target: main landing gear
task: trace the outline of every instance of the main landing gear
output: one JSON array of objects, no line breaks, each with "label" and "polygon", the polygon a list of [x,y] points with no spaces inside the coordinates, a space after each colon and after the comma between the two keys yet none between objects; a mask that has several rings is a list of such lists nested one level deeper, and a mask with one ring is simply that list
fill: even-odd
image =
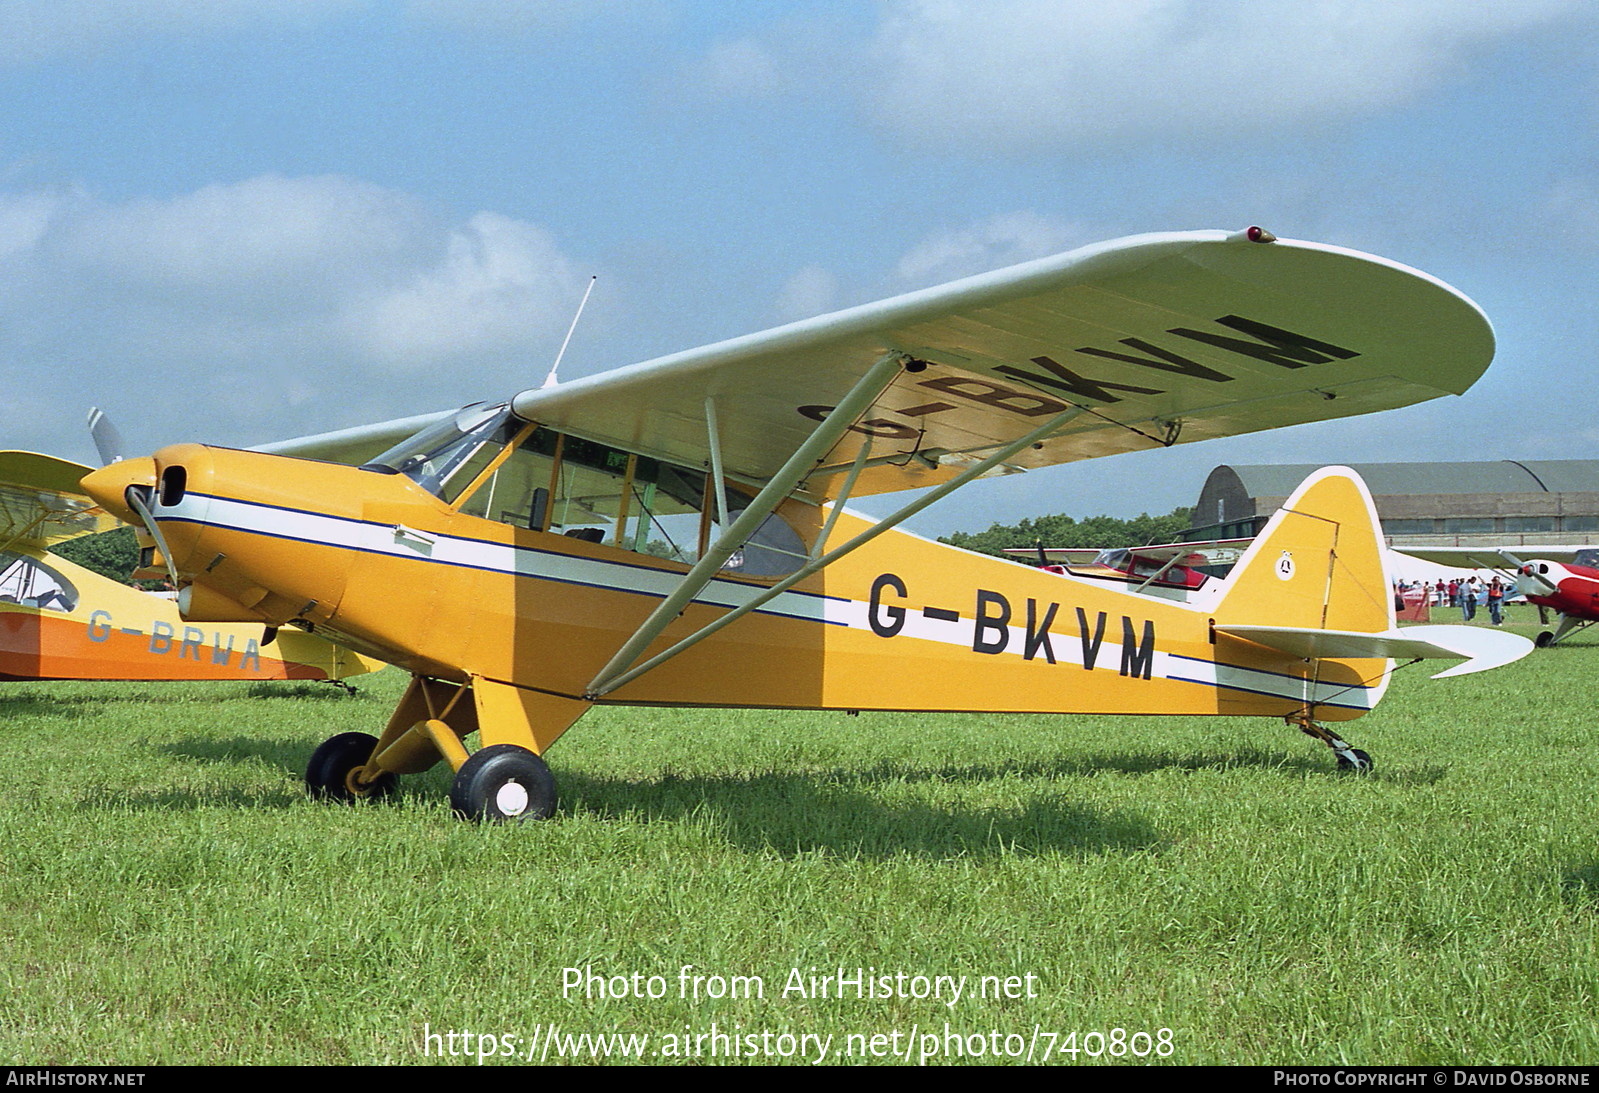
[{"label": "main landing gear", "polygon": [[[416,676],[380,738],[357,732],[336,735],[315,749],[305,774],[307,789],[314,798],[341,802],[380,798],[396,790],[398,775],[423,772],[443,760],[456,771],[449,797],[454,811],[464,818],[486,823],[546,819],[557,810],[556,781],[540,754],[588,708],[589,703],[479,678],[460,684]],[[476,731],[483,746],[475,753],[468,753],[463,740]]]},{"label": "main landing gear", "polygon": [[1375,764],[1368,752],[1354,748],[1331,731],[1313,720],[1306,710],[1286,718],[1286,722],[1297,727],[1306,734],[1325,743],[1335,753],[1338,770],[1353,773],[1368,773]]},{"label": "main landing gear", "polygon": [[1592,625],[1595,620],[1582,620],[1568,614],[1561,614],[1559,623],[1554,631],[1545,630],[1540,632],[1535,639],[1535,645],[1539,648],[1547,648],[1559,642],[1569,635]]},{"label": "main landing gear", "polygon": [[332,737],[317,748],[309,761],[305,776],[308,790],[312,798],[343,802],[380,798],[390,795],[397,787],[397,777],[392,773],[382,772],[370,781],[364,780],[365,767],[378,740],[367,733],[349,732]]}]

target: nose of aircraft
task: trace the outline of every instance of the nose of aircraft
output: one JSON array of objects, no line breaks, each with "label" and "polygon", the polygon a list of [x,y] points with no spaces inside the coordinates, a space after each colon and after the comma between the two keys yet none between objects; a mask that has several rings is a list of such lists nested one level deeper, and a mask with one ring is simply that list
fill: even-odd
[{"label": "nose of aircraft", "polygon": [[110,464],[85,476],[80,483],[83,489],[106,510],[130,525],[140,523],[140,515],[127,503],[126,492],[130,486],[153,487],[156,481],[156,465],[153,458],[146,457],[124,460]]},{"label": "nose of aircraft", "polygon": [[1530,563],[1522,566],[1518,572],[1515,583],[1516,592],[1528,596],[1550,596],[1558,589],[1552,580],[1538,572],[1538,567],[1534,564]]}]

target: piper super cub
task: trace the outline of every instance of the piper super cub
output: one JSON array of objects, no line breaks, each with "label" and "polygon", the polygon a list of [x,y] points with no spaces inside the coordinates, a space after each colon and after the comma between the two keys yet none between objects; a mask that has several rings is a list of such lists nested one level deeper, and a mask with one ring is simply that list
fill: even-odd
[{"label": "piper super cub", "polygon": [[[406,669],[414,680],[381,735],[340,734],[316,749],[306,773],[313,794],[342,799],[382,796],[402,775],[449,762],[455,810],[485,820],[549,816],[557,800],[544,753],[593,704],[1266,716],[1285,719],[1331,746],[1341,767],[1368,767],[1369,759],[1325,725],[1364,715],[1382,696],[1393,657],[1465,657],[1449,674],[1503,664],[1532,648],[1523,638],[1472,628],[1395,629],[1372,503],[1357,477],[1337,468],[1311,476],[1228,576],[1176,602],[969,553],[895,529],[906,518],[973,479],[1070,461],[1402,406],[1467,389],[1493,357],[1492,328],[1473,303],[1437,279],[1383,259],[1252,230],[1139,235],[458,411],[304,439],[250,452],[184,443],[89,474],[84,489],[147,534],[181,583],[184,618],[300,626]],[[892,516],[875,522],[843,508],[851,497],[929,488]]]}]

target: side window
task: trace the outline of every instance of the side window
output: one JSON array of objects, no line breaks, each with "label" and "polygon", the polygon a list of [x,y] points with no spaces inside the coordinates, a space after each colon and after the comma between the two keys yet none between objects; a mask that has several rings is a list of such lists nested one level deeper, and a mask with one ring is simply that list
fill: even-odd
[{"label": "side window", "polygon": [[537,429],[462,503],[460,511],[517,527],[539,530],[545,525],[549,515],[551,486],[558,440],[557,434],[545,429]]},{"label": "side window", "polygon": [[0,603],[8,603],[54,611],[69,612],[77,605],[78,593],[74,586],[57,571],[28,557],[0,551]]},{"label": "side window", "polygon": [[[752,577],[781,577],[798,570],[809,558],[803,538],[781,517],[775,513],[764,520],[746,542],[743,548],[732,556],[724,569],[729,572]],[[728,493],[729,522],[736,520],[754,498],[730,487]],[[713,528],[711,535],[713,539],[721,532],[719,526]]]},{"label": "side window", "polygon": [[[696,562],[721,529],[706,518],[708,476],[705,470],[686,468],[539,427],[460,503],[460,512],[523,528],[543,530],[687,564]],[[795,571],[808,559],[804,540],[777,514],[768,517],[723,569],[727,572],[756,577],[779,577]],[[486,454],[474,454],[449,481],[476,480],[500,449],[485,443]],[[732,520],[751,502],[751,496],[730,485],[727,495]]]},{"label": "side window", "polygon": [[558,469],[552,497],[548,530],[587,541],[631,547],[626,526],[636,459],[629,453],[571,436],[562,439]]}]

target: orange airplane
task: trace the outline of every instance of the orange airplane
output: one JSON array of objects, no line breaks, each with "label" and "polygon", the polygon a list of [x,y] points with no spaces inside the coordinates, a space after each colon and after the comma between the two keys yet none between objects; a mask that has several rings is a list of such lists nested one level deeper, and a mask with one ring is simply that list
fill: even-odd
[{"label": "orange airplane", "polygon": [[[1464,626],[1395,630],[1372,501],[1351,471],[1325,470],[1307,480],[1228,575],[1172,600],[973,554],[896,529],[903,520],[970,480],[1075,460],[1397,407],[1467,389],[1493,357],[1492,328],[1473,303],[1437,279],[1383,259],[1318,244],[1283,241],[1255,228],[1127,238],[431,418],[354,429],[248,451],[184,443],[98,470],[82,484],[103,506],[139,526],[178,580],[183,619],[300,627],[406,669],[414,680],[381,735],[339,734],[316,749],[305,776],[312,794],[343,800],[385,795],[399,776],[449,762],[456,811],[490,821],[549,816],[557,799],[545,752],[594,703],[873,710],[1222,714],[1280,717],[1330,746],[1340,767],[1366,769],[1371,760],[1326,725],[1365,715],[1383,695],[1393,658],[1464,657],[1447,675],[1505,664],[1532,648],[1523,638]],[[899,490],[925,490],[891,517],[876,522],[843,508],[848,499]]]},{"label": "orange airplane", "polygon": [[51,546],[74,537],[109,530],[120,524],[79,490],[78,482],[91,468],[30,452],[0,451],[0,680],[341,680],[382,665],[295,629],[278,633],[258,623],[197,625],[182,618],[174,599],[128,587],[49,552]]}]

